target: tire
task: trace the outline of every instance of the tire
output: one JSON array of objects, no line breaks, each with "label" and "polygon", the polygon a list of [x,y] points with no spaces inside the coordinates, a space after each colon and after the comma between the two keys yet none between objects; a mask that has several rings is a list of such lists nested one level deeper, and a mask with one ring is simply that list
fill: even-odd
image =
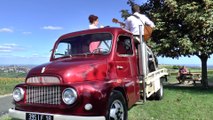
[{"label": "tire", "polygon": [[121,92],[117,91],[113,91],[111,94],[109,99],[107,112],[106,116],[106,120],[127,120],[128,113],[127,109],[127,105],[125,100]]},{"label": "tire", "polygon": [[164,83],[160,82],[160,88],[155,94],[155,100],[161,100],[162,99],[164,94],[163,89],[163,84]]}]

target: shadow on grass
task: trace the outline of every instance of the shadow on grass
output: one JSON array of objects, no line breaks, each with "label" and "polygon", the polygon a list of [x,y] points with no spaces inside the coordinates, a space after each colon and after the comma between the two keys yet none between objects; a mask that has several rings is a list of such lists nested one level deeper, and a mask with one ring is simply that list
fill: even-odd
[{"label": "shadow on grass", "polygon": [[208,88],[204,88],[200,85],[202,84],[197,84],[196,86],[190,85],[182,85],[177,83],[173,83],[171,84],[165,84],[164,87],[165,89],[178,91],[191,93],[192,94],[213,94],[213,86],[209,86]]}]

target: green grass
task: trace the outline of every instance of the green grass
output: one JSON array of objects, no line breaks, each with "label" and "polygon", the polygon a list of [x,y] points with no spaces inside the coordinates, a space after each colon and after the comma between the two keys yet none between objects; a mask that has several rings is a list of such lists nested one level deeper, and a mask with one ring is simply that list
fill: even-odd
[{"label": "green grass", "polygon": [[[213,116],[213,101],[212,103],[213,97],[213,87],[211,87],[207,90],[200,87],[189,86],[185,86],[167,85],[167,83],[164,87],[164,97],[161,101],[157,101],[153,100],[152,101],[148,100],[145,104],[133,106],[128,112],[128,120],[212,120]],[[0,92],[5,89],[6,92],[2,92],[5,93],[11,93],[12,90],[14,86],[15,85],[21,82],[23,82],[24,79],[15,80],[18,78],[7,80],[3,82],[2,82],[0,78],[0,87],[1,91]],[[178,81],[176,79],[176,74],[169,76],[169,82],[173,83]],[[209,81],[213,81],[213,77],[212,73],[208,71],[208,77]],[[6,115],[2,117],[0,117],[0,120],[13,120]]]},{"label": "green grass", "polygon": [[206,120],[211,120],[213,117],[213,110],[212,112],[213,106],[212,101],[213,97],[212,95],[213,91],[213,87],[207,90],[203,90],[202,88],[196,87],[183,87],[165,86],[164,91],[164,96],[163,100],[159,101],[147,101],[145,104],[141,105],[137,105],[130,109],[129,114],[129,120],[181,120],[195,120],[199,119]]},{"label": "green grass", "polygon": [[[208,90],[205,90],[199,87],[183,87],[165,86],[164,93],[165,91],[164,98],[160,101],[148,101],[144,104],[140,105],[136,105],[131,108],[128,112],[129,115],[128,120],[211,120],[213,117],[213,113],[212,108],[213,110],[213,106],[212,102],[213,98],[212,92],[213,94],[213,88],[209,88]],[[0,119],[3,120],[12,120],[8,117],[5,117],[5,119]]]},{"label": "green grass", "polygon": [[9,72],[3,72],[1,69],[0,71],[0,77],[11,78],[21,78],[26,77],[27,73],[23,73]]},{"label": "green grass", "polygon": [[0,95],[11,94],[14,87],[16,85],[20,83],[24,82],[24,78],[0,78]]},{"label": "green grass", "polygon": [[11,120],[11,119],[8,115],[4,115],[0,117],[0,120]]},{"label": "green grass", "polygon": [[[213,110],[212,112],[213,106],[212,102],[213,98],[213,86],[206,90],[201,87],[189,86],[180,86],[173,84],[175,85],[165,85],[164,88],[164,98],[160,101],[149,101],[149,100],[144,104],[140,105],[136,105],[129,110],[129,115],[128,119],[131,120],[212,120],[213,116]],[[170,83],[174,83],[177,82],[176,77],[176,73],[172,74],[171,73],[169,77],[168,78]],[[213,82],[213,76],[212,72],[213,70],[208,70],[208,80],[212,82]],[[191,72],[197,72],[200,70],[196,69],[191,69]],[[174,72],[175,70],[174,69],[170,69],[170,71]]]}]

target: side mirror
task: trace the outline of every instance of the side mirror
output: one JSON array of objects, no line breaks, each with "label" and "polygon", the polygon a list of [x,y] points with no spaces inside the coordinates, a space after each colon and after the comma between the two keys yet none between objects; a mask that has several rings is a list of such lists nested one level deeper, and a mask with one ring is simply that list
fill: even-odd
[{"label": "side mirror", "polygon": [[50,53],[54,50],[52,49],[48,52]]}]

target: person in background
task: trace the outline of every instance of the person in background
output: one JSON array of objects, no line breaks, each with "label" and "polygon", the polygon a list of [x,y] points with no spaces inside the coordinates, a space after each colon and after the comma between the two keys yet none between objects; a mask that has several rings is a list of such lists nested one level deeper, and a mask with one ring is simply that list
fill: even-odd
[{"label": "person in background", "polygon": [[98,22],[98,17],[92,14],[93,15],[90,15],[88,19],[89,19],[89,24],[90,22],[89,29],[94,29],[98,28],[99,20]]},{"label": "person in background", "polygon": [[[132,15],[127,18],[125,22],[125,26],[122,26],[126,29],[133,33],[134,37],[135,40],[139,40],[140,36],[139,38],[140,33],[139,35],[140,32],[139,31],[139,25],[142,25],[142,35],[144,35],[144,26],[145,24],[151,26],[149,27],[154,28],[155,26],[153,22],[147,17],[143,14],[140,13],[140,6],[136,4],[134,5],[133,5],[131,9],[132,9]],[[136,41],[134,42],[138,42],[140,41]]]},{"label": "person in background", "polygon": [[179,68],[178,75],[177,74],[177,79],[179,82],[180,84],[182,80],[183,82],[185,78],[186,80],[186,74],[188,74],[189,73],[187,68],[185,67],[187,66],[181,66],[183,67]]}]

